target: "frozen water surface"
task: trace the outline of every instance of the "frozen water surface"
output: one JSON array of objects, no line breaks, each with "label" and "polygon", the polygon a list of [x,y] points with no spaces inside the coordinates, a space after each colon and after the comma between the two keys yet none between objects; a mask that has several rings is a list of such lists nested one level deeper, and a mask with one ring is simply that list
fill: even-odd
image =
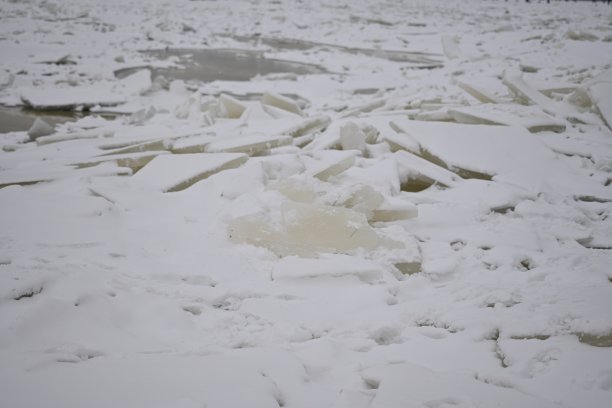
[{"label": "frozen water surface", "polygon": [[604,408],[612,402],[612,254],[611,7],[602,2],[446,1],[189,1],[0,0],[0,123],[0,407],[201,407],[374,408],[511,407]]},{"label": "frozen water surface", "polygon": [[[174,79],[187,81],[210,82],[218,80],[241,81],[247,81],[256,76],[274,73],[291,73],[299,75],[318,74],[325,72],[323,68],[313,64],[307,64],[277,59],[266,58],[262,52],[246,50],[222,49],[166,49],[142,52],[149,58],[164,60],[172,59],[176,60],[177,67],[153,68],[153,76],[161,75],[170,80]],[[127,68],[115,71],[115,75],[120,79],[142,68]]]}]

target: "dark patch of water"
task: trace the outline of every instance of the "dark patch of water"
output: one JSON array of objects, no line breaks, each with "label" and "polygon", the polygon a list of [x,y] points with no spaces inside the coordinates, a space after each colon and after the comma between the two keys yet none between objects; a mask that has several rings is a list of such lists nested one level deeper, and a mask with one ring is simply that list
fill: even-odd
[{"label": "dark patch of water", "polygon": [[[217,80],[240,81],[247,81],[258,75],[277,73],[292,73],[298,75],[320,74],[326,72],[322,67],[315,65],[277,59],[271,59],[264,57],[263,52],[228,49],[211,49],[205,50],[183,49],[145,50],[143,53],[153,59],[165,60],[169,58],[178,58],[178,66],[165,68],[147,67],[152,70],[153,78],[160,75],[171,80],[175,79],[188,81],[211,82]],[[118,78],[123,78],[145,67],[141,66],[117,70],[114,75]]]},{"label": "dark patch of water", "polygon": [[0,107],[0,133],[4,133],[18,131],[28,131],[36,119],[36,118],[40,118],[52,126],[54,126],[58,124],[76,120],[82,116],[81,114],[71,111],[49,111],[41,112],[13,107]]}]

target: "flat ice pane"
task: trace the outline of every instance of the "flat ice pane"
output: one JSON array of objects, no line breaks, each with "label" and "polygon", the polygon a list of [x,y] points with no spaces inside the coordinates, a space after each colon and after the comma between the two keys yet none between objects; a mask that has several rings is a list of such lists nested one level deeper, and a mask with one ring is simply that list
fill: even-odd
[{"label": "flat ice pane", "polygon": [[116,155],[100,156],[86,160],[74,163],[77,167],[81,168],[94,166],[106,162],[115,162],[120,167],[128,167],[134,172],[136,172],[143,167],[153,159],[159,155],[165,154],[169,154],[169,152],[163,151],[158,151],[156,152],[152,152],[132,153]]},{"label": "flat ice pane", "polygon": [[404,145],[404,138],[409,141],[408,147],[413,148],[415,139],[419,144],[421,156],[467,177],[484,177],[509,172],[513,172],[518,168],[538,168],[549,162],[556,162],[556,157],[554,153],[524,128],[516,126],[503,126],[471,125],[435,122],[423,122],[398,119],[394,121],[396,128],[405,132],[394,135],[387,135],[386,139],[399,146]]},{"label": "flat ice pane", "polygon": [[220,138],[207,144],[205,147],[205,151],[210,153],[225,152],[236,152],[245,153],[251,155],[255,153],[266,151],[272,148],[289,145],[293,142],[293,138],[286,136],[248,135],[250,136],[238,136],[234,137]]},{"label": "flat ice pane", "polygon": [[387,201],[374,210],[370,222],[389,222],[412,219],[418,216],[418,209],[414,204],[398,200],[393,200],[389,197]]},{"label": "flat ice pane", "polygon": [[183,190],[215,173],[228,169],[238,167],[247,161],[247,156],[239,153],[218,153],[212,154],[202,153],[197,154],[163,155],[155,158],[136,174],[133,177],[133,179],[163,192],[173,192]]},{"label": "flat ice pane", "polygon": [[485,103],[499,103],[499,100],[492,94],[478,85],[462,81],[456,80],[456,85],[472,96],[479,101]]},{"label": "flat ice pane", "polygon": [[450,109],[449,112],[458,123],[475,124],[502,125],[512,126],[513,125],[522,126],[526,128],[531,132],[550,131],[557,132],[561,132],[565,130],[566,126],[564,122],[545,113],[535,106],[523,106],[507,104],[485,104],[483,105],[460,107]]},{"label": "flat ice pane", "polygon": [[[355,161],[355,156],[354,152],[330,151],[322,151],[314,154],[315,163],[312,163],[310,168],[308,169],[308,173],[321,180],[326,181],[331,177],[340,174],[354,165]],[[305,156],[303,160],[307,160]]]},{"label": "flat ice pane", "polygon": [[302,115],[301,109],[297,103],[291,99],[279,94],[266,92],[262,97],[261,102],[263,104],[275,107],[298,115]]}]

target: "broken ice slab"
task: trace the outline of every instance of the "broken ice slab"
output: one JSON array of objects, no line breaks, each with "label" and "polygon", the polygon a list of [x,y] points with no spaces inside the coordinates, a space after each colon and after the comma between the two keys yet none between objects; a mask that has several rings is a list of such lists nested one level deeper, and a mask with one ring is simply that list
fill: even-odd
[{"label": "broken ice slab", "polygon": [[406,227],[390,224],[378,224],[376,230],[384,243],[373,253],[376,259],[389,265],[393,265],[402,275],[409,275],[421,272],[422,256],[418,241],[415,237],[407,232]]},{"label": "broken ice slab", "polygon": [[36,118],[34,122],[30,128],[27,133],[31,140],[35,140],[40,137],[50,135],[54,132],[54,128],[50,125],[40,118]]},{"label": "broken ice slab", "polygon": [[338,181],[345,185],[350,185],[354,188],[364,184],[369,186],[376,191],[384,195],[397,195],[400,191],[400,179],[398,171],[398,167],[395,161],[386,157],[382,157],[378,159],[361,160],[360,166],[353,166],[338,177]]},{"label": "broken ice slab", "polygon": [[545,112],[551,115],[560,115],[574,122],[588,123],[588,121],[579,113],[572,109],[570,105],[565,104],[562,102],[557,102],[549,98],[529,85],[520,77],[506,75],[503,79],[503,83],[520,102],[524,104],[533,104],[538,106]]},{"label": "broken ice slab", "polygon": [[302,112],[300,106],[296,102],[289,98],[279,94],[266,92],[262,97],[261,102],[262,104],[272,106],[301,116]]},{"label": "broken ice slab", "polygon": [[157,140],[148,141],[112,150],[108,153],[103,154],[102,156],[109,155],[123,154],[144,152],[169,150],[172,141],[169,139],[155,139]]},{"label": "broken ice slab", "polygon": [[92,139],[110,137],[114,136],[112,132],[108,132],[100,131],[100,129],[89,129],[81,131],[56,133],[48,136],[41,136],[36,139],[36,142],[39,146],[52,143],[55,143],[73,140],[86,139]]},{"label": "broken ice slab", "polygon": [[605,83],[600,83],[589,86],[589,95],[599,114],[607,126],[612,130],[612,82],[603,82]]},{"label": "broken ice slab", "polygon": [[370,144],[375,142],[378,135],[378,131],[374,127],[366,125],[359,126],[353,122],[349,122],[340,127],[340,144],[343,150],[358,150],[364,152],[366,143]]},{"label": "broken ice slab", "polygon": [[392,197],[387,197],[385,201],[372,212],[371,222],[391,222],[411,219],[418,216],[418,208],[412,203]]},{"label": "broken ice slab", "polygon": [[482,104],[484,105],[469,106],[453,108],[449,110],[450,115],[459,123],[472,124],[505,125],[509,126],[514,125],[523,126],[533,133],[542,131],[563,132],[567,128],[564,122],[545,113],[539,108],[535,106],[526,106],[510,104]]},{"label": "broken ice slab", "polygon": [[105,163],[91,168],[77,169],[66,166],[54,166],[51,168],[45,168],[13,169],[0,172],[0,189],[12,185],[18,185],[23,186],[63,179],[70,177],[112,176],[115,175],[119,176],[132,174],[129,168],[118,166],[114,163]]},{"label": "broken ice slab", "polygon": [[102,86],[90,87],[80,86],[82,87],[64,88],[36,88],[23,91],[21,98],[24,103],[29,107],[36,110],[73,110],[80,107],[87,109],[96,106],[111,106],[118,105],[126,101],[124,97]]},{"label": "broken ice slab", "polygon": [[377,210],[384,201],[384,196],[366,184],[355,184],[349,187],[348,196],[347,198],[338,202],[334,205],[339,205],[363,213],[369,221],[372,218],[373,212]]},{"label": "broken ice slab", "polygon": [[529,85],[538,91],[549,97],[553,97],[555,95],[561,94],[565,95],[575,91],[578,86],[574,83],[561,81],[540,81],[530,80],[526,81]]},{"label": "broken ice slab", "polygon": [[459,37],[455,36],[443,35],[441,39],[443,51],[447,58],[451,59],[455,59],[461,57],[461,51],[459,47]]},{"label": "broken ice slab", "polygon": [[331,151],[323,151],[315,152],[310,156],[302,156],[302,161],[309,167],[307,173],[323,181],[327,181],[328,179],[341,173],[353,166],[355,162],[355,151]]},{"label": "broken ice slab", "polygon": [[262,110],[272,118],[276,119],[295,118],[301,118],[302,116],[296,114],[280,108],[274,106],[263,104],[260,105]]},{"label": "broken ice slab", "polygon": [[73,163],[78,168],[83,168],[95,166],[101,164],[101,163],[112,162],[116,163],[119,167],[129,168],[135,173],[156,157],[163,154],[170,154],[166,151],[155,151],[153,152],[144,152],[121,154],[116,155],[100,156],[95,157],[85,160]]},{"label": "broken ice slab", "polygon": [[197,154],[163,155],[157,156],[132,177],[132,179],[144,185],[152,187],[156,190],[163,192],[174,192],[186,189],[197,182],[206,178],[213,174],[229,169],[238,167],[247,161],[247,155],[239,153],[201,153]]},{"label": "broken ice slab", "polygon": [[304,150],[309,151],[317,151],[336,148],[340,148],[340,129],[344,122],[341,120],[337,120],[332,122],[311,142],[307,144],[304,148]]},{"label": "broken ice slab", "polygon": [[236,119],[240,118],[246,109],[246,105],[240,101],[233,97],[226,94],[222,94],[219,96],[219,100],[223,105],[227,114],[226,117],[232,119]]},{"label": "broken ice slab", "polygon": [[287,201],[282,203],[280,215],[262,213],[243,216],[232,220],[229,225],[229,237],[235,243],[245,243],[267,248],[280,256],[293,255],[311,257],[323,252],[346,253],[359,249],[372,250],[380,244],[380,239],[374,230],[369,225],[365,216],[358,212],[348,209],[322,205],[298,203]]},{"label": "broken ice slab", "polygon": [[345,118],[353,116],[358,116],[363,113],[367,113],[379,108],[383,107],[386,103],[386,99],[377,99],[367,103],[350,108],[346,110],[339,115],[340,118]]},{"label": "broken ice slab", "polygon": [[[487,180],[497,174],[514,172],[519,168],[534,170],[545,165],[545,163],[556,162],[556,155],[542,143],[531,135],[525,128],[516,126],[471,125],[439,122],[422,122],[405,119],[394,119],[394,127],[401,133],[385,135],[385,139],[395,146],[408,150],[431,162],[454,172],[463,178],[479,178]],[[418,150],[414,149],[417,142]]]},{"label": "broken ice slab", "polygon": [[317,259],[301,258],[293,256],[286,257],[276,262],[271,274],[273,280],[286,279],[299,279],[325,277],[337,277],[354,276],[363,281],[368,282],[376,281],[382,277],[382,269],[380,265],[372,261],[356,258],[351,256],[336,254],[326,254]]},{"label": "broken ice slab", "polygon": [[326,128],[331,124],[331,118],[327,115],[319,115],[300,121],[297,125],[292,125],[280,133],[286,134],[297,138],[303,136],[313,133],[317,132]]},{"label": "broken ice slab", "polygon": [[260,135],[254,134],[256,135],[236,136],[222,138],[218,137],[216,140],[209,143],[204,147],[205,152],[211,153],[226,152],[234,152],[245,153],[251,155],[258,153],[264,152],[277,147],[291,145],[294,139],[290,136],[276,135],[278,136]]},{"label": "broken ice slab", "polygon": [[178,154],[197,153],[201,153],[205,152],[206,146],[210,143],[218,139],[215,135],[206,134],[204,135],[196,135],[185,137],[180,138],[171,142],[170,145],[170,149],[173,153]]},{"label": "broken ice slab", "polygon": [[392,155],[397,163],[401,186],[401,191],[415,192],[420,191],[429,187],[435,183],[445,187],[451,187],[463,180],[459,176],[452,172],[425,159],[407,151],[398,150]]},{"label": "broken ice slab", "polygon": [[312,184],[307,183],[302,180],[290,178],[286,178],[269,184],[267,186],[267,190],[277,191],[279,192],[292,201],[304,203],[313,203],[316,196],[315,191]]},{"label": "broken ice slab", "polygon": [[459,80],[455,80],[456,85],[472,96],[479,101],[483,103],[500,103],[500,100],[492,94],[478,85]]}]

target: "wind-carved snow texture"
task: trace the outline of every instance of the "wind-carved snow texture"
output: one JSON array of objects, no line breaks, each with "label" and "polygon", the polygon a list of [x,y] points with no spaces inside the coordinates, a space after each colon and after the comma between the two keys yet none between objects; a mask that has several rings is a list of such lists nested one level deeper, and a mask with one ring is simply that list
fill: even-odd
[{"label": "wind-carved snow texture", "polygon": [[612,400],[612,70],[612,8],[602,2],[368,1],[161,1],[133,2],[77,0],[0,2],[0,364],[0,407],[331,407],[335,408],[412,407],[609,407]]}]

